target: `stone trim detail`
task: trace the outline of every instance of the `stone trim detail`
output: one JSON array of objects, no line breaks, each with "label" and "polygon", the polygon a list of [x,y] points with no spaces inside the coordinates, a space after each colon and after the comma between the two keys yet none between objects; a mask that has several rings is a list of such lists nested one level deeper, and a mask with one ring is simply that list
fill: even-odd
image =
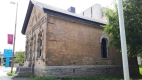
[{"label": "stone trim detail", "polygon": [[36,36],[34,32],[32,34],[32,61],[34,61],[35,55],[36,42]]},{"label": "stone trim detail", "polygon": [[105,39],[106,43],[106,47],[107,49],[106,48],[107,57],[105,58],[102,57],[102,59],[108,59],[109,58],[108,47],[109,38],[108,37],[106,34],[107,33],[103,33],[101,37],[100,38],[101,50],[101,57],[103,55],[102,50],[102,40]]},{"label": "stone trim detail", "polygon": [[44,38],[43,32],[44,34],[42,27],[40,27],[39,30],[37,42],[37,60],[40,59],[44,58],[43,57],[43,46],[44,42],[43,44],[44,40],[43,38]]},{"label": "stone trim detail", "polygon": [[101,43],[103,38],[106,38],[108,43],[109,42],[109,38],[108,37],[104,32],[100,38],[100,43]]},{"label": "stone trim detail", "polygon": [[35,50],[36,44],[35,46],[36,42],[36,36],[34,32],[32,31],[31,30],[29,36],[27,36],[26,45],[26,50],[25,54],[26,58],[25,56],[25,61],[28,60],[26,61],[30,61],[34,59],[35,55],[34,56]]},{"label": "stone trim detail", "polygon": [[25,48],[26,46],[25,50],[26,48],[25,53],[25,61],[27,61],[28,57],[28,48],[29,50],[28,41],[28,37],[26,40],[26,44]]},{"label": "stone trim detail", "polygon": [[[47,15],[43,16],[38,22],[35,23],[37,24],[33,25],[33,27],[31,29],[33,32],[40,26],[46,22],[47,20]],[[27,33],[27,35],[30,34],[30,29]]]}]

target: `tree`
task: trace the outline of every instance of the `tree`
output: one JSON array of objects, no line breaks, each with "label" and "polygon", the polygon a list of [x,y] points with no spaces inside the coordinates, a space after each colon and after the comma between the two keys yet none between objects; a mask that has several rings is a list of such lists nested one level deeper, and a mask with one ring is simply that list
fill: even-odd
[{"label": "tree", "polygon": [[[126,35],[126,39],[127,45],[128,55],[131,57],[136,57],[137,55],[142,56],[142,5],[141,7],[142,3],[142,0],[124,0],[123,3],[124,18]],[[121,52],[120,35],[119,29],[119,25],[118,12],[116,3],[114,3],[115,7],[115,9],[106,8],[105,10],[105,14],[108,20],[108,24],[104,26],[103,27],[105,32],[107,32],[111,37],[112,38],[110,42],[110,46],[115,46],[117,50]]]},{"label": "tree", "polygon": [[18,53],[17,51],[17,56],[14,60],[19,63],[23,63],[24,61],[24,55],[25,51],[19,51]]}]

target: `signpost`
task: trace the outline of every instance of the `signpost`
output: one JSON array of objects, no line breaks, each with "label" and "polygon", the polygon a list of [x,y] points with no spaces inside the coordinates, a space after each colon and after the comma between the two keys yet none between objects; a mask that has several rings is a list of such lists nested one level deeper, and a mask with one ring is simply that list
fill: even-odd
[{"label": "signpost", "polygon": [[8,67],[9,67],[10,59],[11,57],[12,59],[12,50],[10,49],[4,49],[4,56],[2,57],[6,58],[6,61],[5,66]]}]

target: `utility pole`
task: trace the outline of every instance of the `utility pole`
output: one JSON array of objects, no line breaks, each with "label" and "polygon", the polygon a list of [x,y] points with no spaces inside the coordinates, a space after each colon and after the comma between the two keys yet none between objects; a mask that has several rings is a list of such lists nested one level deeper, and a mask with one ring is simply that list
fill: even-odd
[{"label": "utility pole", "polygon": [[12,4],[17,4],[16,7],[16,11],[15,24],[14,33],[14,37],[13,48],[12,61],[11,70],[11,74],[13,71],[14,63],[14,59],[15,47],[16,34],[17,21],[17,17],[18,5],[18,1],[17,3],[13,2],[9,2]]},{"label": "utility pole", "polygon": [[121,44],[122,54],[123,66],[124,80],[130,80],[129,73],[128,60],[127,52],[126,39],[125,33],[124,22],[123,8],[122,0],[118,0],[118,7],[119,21],[120,30]]}]

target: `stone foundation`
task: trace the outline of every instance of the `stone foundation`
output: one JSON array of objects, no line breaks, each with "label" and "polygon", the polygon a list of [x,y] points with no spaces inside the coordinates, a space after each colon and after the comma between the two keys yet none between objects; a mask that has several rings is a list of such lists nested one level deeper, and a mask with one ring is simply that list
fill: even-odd
[{"label": "stone foundation", "polygon": [[[64,77],[88,77],[101,76],[114,77],[112,76],[117,77],[123,77],[123,66],[119,65],[85,65],[81,66],[50,66],[36,67],[34,68],[34,72],[35,76],[42,76],[44,75],[49,76],[53,76],[61,78]],[[139,73],[139,71],[137,69],[138,66],[136,65],[132,65],[134,66],[130,66],[129,69],[130,69],[129,71],[131,76],[136,75],[140,74]]]},{"label": "stone foundation", "polygon": [[123,76],[123,70],[122,66],[110,65],[85,65],[81,66],[51,66],[39,67],[35,67],[34,73],[35,71],[35,76],[41,76],[45,75],[47,76],[51,76],[62,77],[60,78],[65,77],[87,77],[102,76]]}]

